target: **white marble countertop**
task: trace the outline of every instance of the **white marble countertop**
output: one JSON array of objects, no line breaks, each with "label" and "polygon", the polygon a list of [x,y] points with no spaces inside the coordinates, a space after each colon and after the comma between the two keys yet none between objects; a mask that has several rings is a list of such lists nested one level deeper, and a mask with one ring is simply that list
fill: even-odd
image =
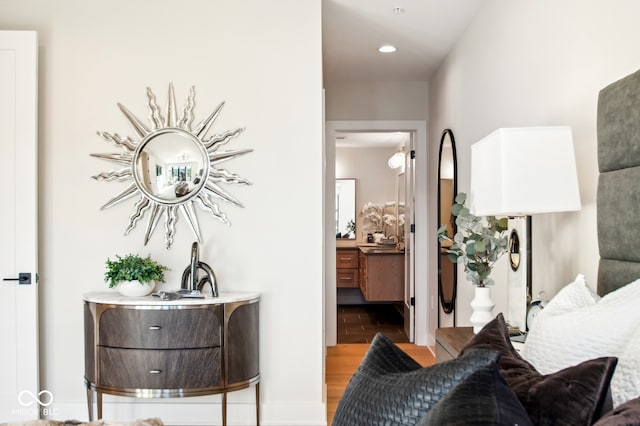
[{"label": "white marble countertop", "polygon": [[130,305],[191,305],[214,304],[219,304],[245,301],[255,299],[260,297],[259,293],[255,292],[221,292],[218,297],[213,297],[209,295],[205,295],[204,299],[200,298],[182,298],[174,300],[162,300],[158,297],[150,295],[141,297],[134,297],[124,296],[115,291],[89,292],[83,294],[83,300],[90,302],[105,304]]}]

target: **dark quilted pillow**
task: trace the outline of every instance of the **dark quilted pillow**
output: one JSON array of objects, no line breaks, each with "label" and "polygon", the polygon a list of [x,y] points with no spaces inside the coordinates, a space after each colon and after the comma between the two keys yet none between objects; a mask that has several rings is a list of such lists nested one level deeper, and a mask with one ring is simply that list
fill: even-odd
[{"label": "dark quilted pillow", "polygon": [[338,405],[333,422],[333,426],[376,425],[415,425],[439,400],[471,374],[481,368],[495,363],[499,355],[497,351],[479,350],[472,350],[463,356],[447,362],[424,368],[407,355],[385,336],[379,332],[374,338],[369,349],[360,365],[350,380]]},{"label": "dark quilted pillow", "polygon": [[589,425],[594,423],[601,415],[607,396],[611,379],[617,363],[617,358],[611,357],[593,359],[548,375],[542,375],[528,362],[519,355],[510,342],[507,328],[503,316],[499,314],[466,344],[461,353],[461,355],[472,349],[490,349],[500,351],[501,355],[498,364],[500,373],[523,404],[534,424],[539,425]]},{"label": "dark quilted pillow", "polygon": [[496,363],[482,368],[472,374],[452,390],[431,409],[419,424],[419,426],[464,426],[468,425],[479,426],[533,426],[525,409],[515,394],[504,381],[499,372]]},{"label": "dark quilted pillow", "polygon": [[595,426],[635,426],[640,425],[640,397],[637,397],[620,405],[606,414],[593,425]]}]

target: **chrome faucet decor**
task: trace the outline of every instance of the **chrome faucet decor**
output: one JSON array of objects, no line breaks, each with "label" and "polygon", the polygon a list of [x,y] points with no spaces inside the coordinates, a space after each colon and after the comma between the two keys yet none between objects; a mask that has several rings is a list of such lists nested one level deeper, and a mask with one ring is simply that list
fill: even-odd
[{"label": "chrome faucet decor", "polygon": [[[218,297],[218,289],[217,280],[214,272],[209,265],[199,260],[199,253],[198,242],[194,242],[192,245],[190,261],[190,265],[185,269],[182,275],[181,286],[181,290],[187,290],[193,292],[201,292],[205,285],[209,284],[213,297]],[[199,277],[199,272],[201,269],[205,274]]]}]

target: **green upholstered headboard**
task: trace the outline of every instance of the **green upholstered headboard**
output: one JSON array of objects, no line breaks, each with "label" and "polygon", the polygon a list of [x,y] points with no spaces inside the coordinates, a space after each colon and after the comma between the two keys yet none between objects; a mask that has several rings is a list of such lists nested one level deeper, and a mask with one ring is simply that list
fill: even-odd
[{"label": "green upholstered headboard", "polygon": [[600,91],[598,101],[597,124],[599,179],[597,199],[597,230],[600,255],[597,290],[598,294],[603,295],[640,278],[640,70],[609,85]]}]

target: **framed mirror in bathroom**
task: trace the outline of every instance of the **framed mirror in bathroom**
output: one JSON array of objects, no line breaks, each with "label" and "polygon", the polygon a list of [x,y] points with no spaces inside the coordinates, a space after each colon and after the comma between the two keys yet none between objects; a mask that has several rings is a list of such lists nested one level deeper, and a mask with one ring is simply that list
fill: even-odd
[{"label": "framed mirror in bathroom", "polygon": [[[450,213],[457,191],[457,158],[454,134],[450,129],[445,129],[442,133],[440,142],[438,164],[437,209],[437,218],[439,226],[446,224],[448,234],[452,239],[456,232],[456,226],[454,216]],[[446,246],[447,242],[438,242],[438,297],[439,301],[438,320],[440,326],[441,312],[445,314],[452,314],[455,309],[457,286],[457,267],[447,258]],[[455,315],[453,315],[453,326],[455,326]]]},{"label": "framed mirror in bathroom", "polygon": [[336,231],[336,239],[356,239],[356,233],[355,195],[356,185],[356,179],[349,178],[347,179],[336,179],[335,203]]}]

